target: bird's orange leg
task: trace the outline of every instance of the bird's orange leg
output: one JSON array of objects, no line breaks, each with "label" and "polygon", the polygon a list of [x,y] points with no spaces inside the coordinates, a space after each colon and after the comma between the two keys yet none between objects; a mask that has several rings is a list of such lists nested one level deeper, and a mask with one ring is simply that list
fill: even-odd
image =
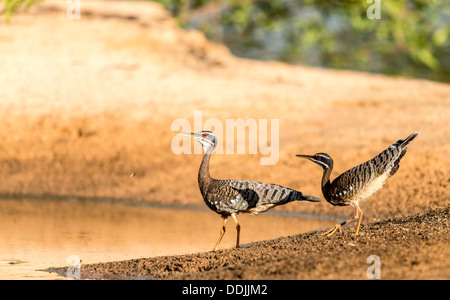
[{"label": "bird's orange leg", "polygon": [[357,206],[358,208],[360,207],[356,205],[355,208],[355,212],[354,216],[350,219],[345,221],[345,222],[338,224],[337,224],[332,228],[324,233],[321,234],[321,236],[329,236],[333,235],[336,231],[336,230],[340,230],[338,231],[341,232],[341,227],[351,222],[355,221],[358,217],[358,211]]},{"label": "bird's orange leg", "polygon": [[355,208],[358,212],[359,217],[358,221],[355,235],[358,235],[359,231],[362,218],[363,214],[363,213],[358,204],[357,205],[356,203]]},{"label": "bird's orange leg", "polygon": [[335,232],[338,228],[340,232],[341,228],[340,230],[341,225],[339,224],[337,224],[329,230],[321,234],[321,236],[326,236],[324,235],[330,236],[335,233]]},{"label": "bird's orange leg", "polygon": [[232,214],[231,215],[233,219],[236,224],[237,236],[236,244],[236,248],[240,248],[240,242],[239,244],[240,236],[240,224],[239,224],[235,214],[234,213]]},{"label": "bird's orange leg", "polygon": [[226,229],[226,222],[228,217],[226,216],[222,216],[223,220],[223,224],[218,241],[217,241],[213,250],[214,251],[216,251],[218,246],[220,243],[222,238],[225,233]]}]

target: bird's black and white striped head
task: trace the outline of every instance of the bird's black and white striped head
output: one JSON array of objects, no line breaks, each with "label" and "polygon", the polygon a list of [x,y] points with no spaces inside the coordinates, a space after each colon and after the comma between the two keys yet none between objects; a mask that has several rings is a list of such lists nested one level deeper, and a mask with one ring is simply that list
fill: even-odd
[{"label": "bird's black and white striped head", "polygon": [[202,146],[205,153],[210,154],[213,152],[217,145],[217,139],[215,135],[210,131],[203,131],[196,133],[182,132],[178,132],[178,134],[189,136],[200,143]]},{"label": "bird's black and white striped head", "polygon": [[323,168],[324,170],[329,169],[331,170],[333,167],[333,161],[331,157],[328,154],[324,153],[317,153],[313,155],[295,155],[298,157],[307,159],[317,164]]}]

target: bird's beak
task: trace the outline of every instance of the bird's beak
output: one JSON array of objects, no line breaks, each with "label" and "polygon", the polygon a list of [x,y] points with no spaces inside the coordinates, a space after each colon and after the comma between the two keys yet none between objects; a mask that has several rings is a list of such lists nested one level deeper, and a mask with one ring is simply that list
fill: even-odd
[{"label": "bird's beak", "polygon": [[202,143],[203,138],[201,133],[185,132],[179,131],[181,132],[177,132],[178,135],[187,136],[201,143]]},{"label": "bird's beak", "polygon": [[195,137],[195,134],[194,133],[186,132],[178,131],[177,133],[178,135],[187,136],[193,138]]},{"label": "bird's beak", "polygon": [[310,155],[305,155],[297,154],[296,157],[304,158],[310,160],[314,157]]}]

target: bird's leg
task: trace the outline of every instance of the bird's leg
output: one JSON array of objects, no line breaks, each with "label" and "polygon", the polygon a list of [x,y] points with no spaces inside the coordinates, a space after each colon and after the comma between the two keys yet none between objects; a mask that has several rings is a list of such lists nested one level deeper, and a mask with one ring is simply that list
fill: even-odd
[{"label": "bird's leg", "polygon": [[233,219],[236,224],[237,235],[236,244],[236,248],[240,248],[240,242],[239,244],[240,236],[240,224],[239,224],[235,214],[234,213],[232,214],[231,215]]},{"label": "bird's leg", "polygon": [[341,225],[339,224],[337,224],[329,230],[324,233],[321,234],[321,236],[326,236],[324,235],[330,236],[335,233],[335,232],[338,228],[340,230]]},{"label": "bird's leg", "polygon": [[219,238],[213,250],[214,251],[216,251],[218,246],[221,241],[222,238],[225,233],[226,229],[226,223],[228,216],[222,216],[223,220],[223,222],[222,229],[221,229]]},{"label": "bird's leg", "polygon": [[[355,212],[353,217],[350,219],[343,222],[339,224],[337,224],[332,228],[326,232],[322,234],[320,235],[322,236],[326,236],[324,235],[330,236],[336,232],[336,230],[339,230],[341,233],[341,227],[349,223],[354,221],[358,218],[359,212],[360,211],[359,206],[356,205],[354,208],[355,208]],[[361,211],[361,215],[362,217],[362,213]]]},{"label": "bird's leg", "polygon": [[356,231],[355,235],[358,235],[359,231],[362,218],[363,214],[363,213],[358,204],[357,205],[356,203],[355,208],[358,212],[359,217],[358,220]]}]

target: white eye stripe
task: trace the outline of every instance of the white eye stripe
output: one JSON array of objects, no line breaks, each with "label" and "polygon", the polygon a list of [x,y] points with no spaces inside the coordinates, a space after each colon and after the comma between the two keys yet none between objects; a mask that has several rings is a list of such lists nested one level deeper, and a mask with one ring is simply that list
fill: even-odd
[{"label": "white eye stripe", "polygon": [[315,162],[321,165],[326,168],[328,168],[330,167],[326,164],[320,161],[314,159],[314,163]]}]

